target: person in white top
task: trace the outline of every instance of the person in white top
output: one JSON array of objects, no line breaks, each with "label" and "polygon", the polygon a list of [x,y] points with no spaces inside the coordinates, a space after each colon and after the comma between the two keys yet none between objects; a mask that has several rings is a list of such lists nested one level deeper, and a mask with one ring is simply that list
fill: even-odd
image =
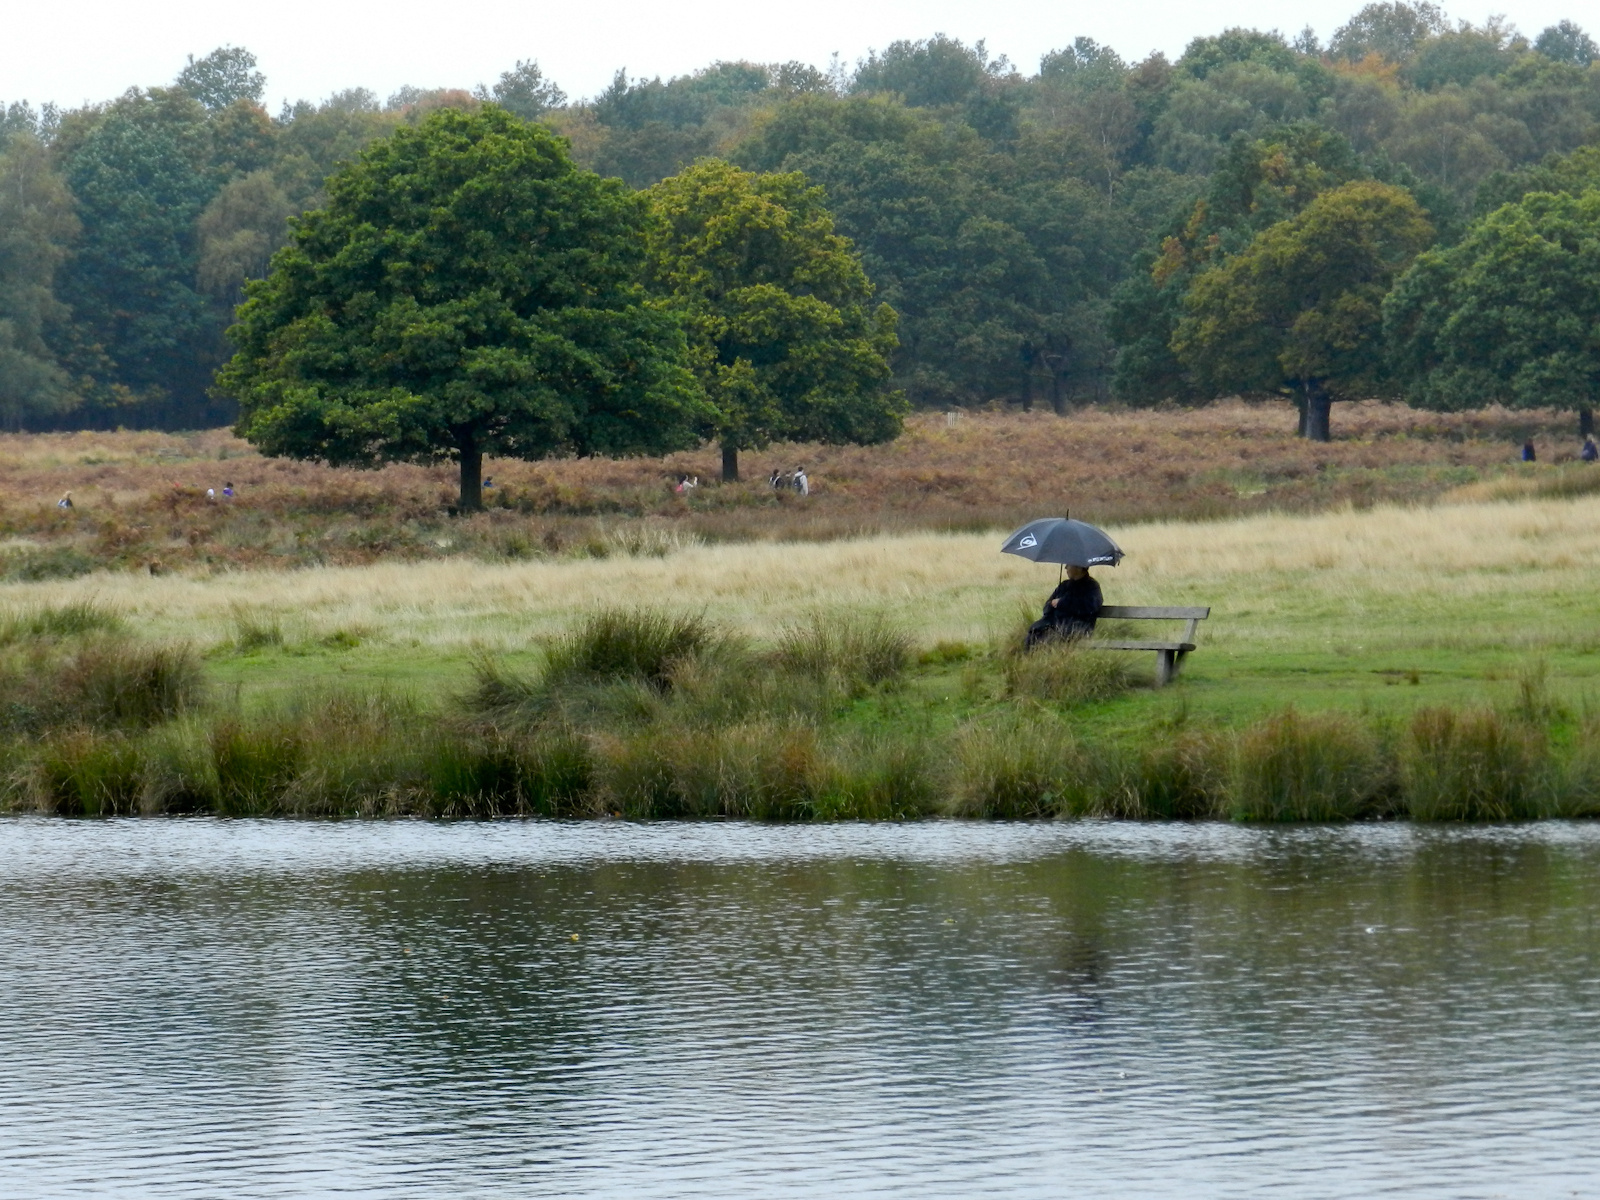
[{"label": "person in white top", "polygon": [[804,467],[797,467],[793,477],[793,482],[794,490],[799,494],[804,496],[809,494],[809,483]]}]

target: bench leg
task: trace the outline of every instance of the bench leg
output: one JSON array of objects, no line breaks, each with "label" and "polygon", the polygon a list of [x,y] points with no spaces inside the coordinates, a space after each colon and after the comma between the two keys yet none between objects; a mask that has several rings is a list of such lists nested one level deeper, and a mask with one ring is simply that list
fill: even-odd
[{"label": "bench leg", "polygon": [[1157,660],[1155,682],[1155,686],[1160,687],[1165,686],[1176,674],[1175,652],[1168,650],[1156,650]]}]

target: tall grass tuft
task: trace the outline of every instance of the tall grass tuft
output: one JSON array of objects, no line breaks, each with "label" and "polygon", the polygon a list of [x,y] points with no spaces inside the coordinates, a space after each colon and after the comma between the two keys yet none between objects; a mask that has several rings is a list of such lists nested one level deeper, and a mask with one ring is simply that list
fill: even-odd
[{"label": "tall grass tuft", "polygon": [[709,648],[718,634],[703,615],[674,614],[651,610],[609,609],[590,614],[572,631],[551,640],[546,649],[548,679],[589,676],[605,679],[640,679],[661,690],[669,687],[672,665]]},{"label": "tall grass tuft", "polygon": [[1351,820],[1378,815],[1391,808],[1395,791],[1393,773],[1378,741],[1371,732],[1350,718],[1335,713],[1306,717],[1291,709],[1269,717],[1242,732],[1236,741],[1231,787],[1230,816],[1239,821],[1324,821]]},{"label": "tall grass tuft", "polygon": [[147,727],[191,711],[201,705],[206,689],[200,663],[192,648],[184,645],[144,645],[119,639],[92,642],[61,666],[55,686],[59,701],[66,706],[64,720],[100,727]]},{"label": "tall grass tuft", "polygon": [[124,632],[124,623],[118,615],[92,601],[74,601],[55,606],[46,605],[12,612],[0,617],[0,646],[36,639],[64,639],[100,633],[107,634]]},{"label": "tall grass tuft", "polygon": [[912,820],[932,815],[943,805],[947,784],[939,758],[922,739],[877,735],[860,735],[831,745],[818,777],[809,817],[820,820]]},{"label": "tall grass tuft", "polygon": [[1547,747],[1542,733],[1487,708],[1458,711],[1442,708],[1428,708],[1417,711],[1402,745],[1400,765],[1407,808],[1414,820],[1512,820],[1538,816],[1547,779]]},{"label": "tall grass tuft", "polygon": [[1089,704],[1111,699],[1128,691],[1133,685],[1133,676],[1126,655],[1092,649],[1079,642],[1046,642],[1027,654],[1016,654],[1005,659],[1003,669],[1007,695],[1067,705]]},{"label": "tall grass tuft", "polygon": [[435,729],[424,754],[424,768],[428,779],[431,815],[450,817],[479,817],[515,815],[572,816],[584,812],[593,781],[593,759],[586,739],[572,729],[555,729],[506,733],[493,728],[485,730],[446,726]]},{"label": "tall grass tuft", "polygon": [[956,815],[1006,819],[1028,819],[1080,813],[1090,807],[1092,792],[1088,760],[1067,724],[1051,713],[1014,714],[967,726],[956,738],[953,810]]},{"label": "tall grass tuft", "polygon": [[1119,761],[1113,755],[1098,764],[1101,783],[1096,815],[1143,820],[1197,820],[1218,818],[1227,810],[1229,741],[1218,735],[1182,729],[1162,732]]},{"label": "tall grass tuft", "polygon": [[784,628],[778,641],[773,663],[782,671],[820,681],[835,680],[854,692],[900,678],[912,660],[913,646],[910,637],[881,614],[818,613],[809,614]]},{"label": "tall grass tuft", "polygon": [[143,763],[138,744],[121,732],[108,733],[89,729],[75,729],[54,734],[40,742],[34,762],[30,787],[32,806],[37,810],[72,816],[105,816],[135,813],[138,808],[144,780]]},{"label": "tall grass tuft", "polygon": [[1547,815],[1570,818],[1600,816],[1600,720],[1590,718],[1578,728],[1571,751],[1554,780]]}]

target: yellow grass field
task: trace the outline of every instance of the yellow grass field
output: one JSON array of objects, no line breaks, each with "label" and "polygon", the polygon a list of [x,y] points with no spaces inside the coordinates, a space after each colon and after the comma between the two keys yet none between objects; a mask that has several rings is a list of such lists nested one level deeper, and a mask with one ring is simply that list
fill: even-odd
[{"label": "yellow grass field", "polygon": [[[1099,572],[1108,603],[1212,605],[1185,678],[1198,701],[1212,688],[1230,707],[1249,692],[1266,704],[1294,694],[1315,702],[1324,686],[1346,699],[1414,670],[1425,675],[1417,699],[1427,699],[1438,680],[1460,689],[1511,677],[1519,664],[1543,662],[1555,680],[1583,688],[1600,670],[1600,497],[1521,499],[1200,522],[1151,523],[1112,529],[1129,555],[1121,567]],[[499,564],[459,561],[163,577],[123,573],[0,587],[0,605],[13,608],[91,599],[123,613],[137,631],[224,652],[242,624],[276,623],[287,645],[313,647],[342,630],[361,643],[348,652],[215,657],[217,671],[251,689],[277,691],[311,677],[402,679],[415,686],[459,677],[475,647],[516,654],[587,609],[615,605],[695,610],[764,640],[795,615],[821,610],[873,610],[889,614],[925,646],[941,641],[989,642],[1014,627],[1020,609],[1036,607],[1056,580],[1056,570],[998,554],[996,536],[925,534],[812,544],[750,543],[692,547],[663,556]]]}]

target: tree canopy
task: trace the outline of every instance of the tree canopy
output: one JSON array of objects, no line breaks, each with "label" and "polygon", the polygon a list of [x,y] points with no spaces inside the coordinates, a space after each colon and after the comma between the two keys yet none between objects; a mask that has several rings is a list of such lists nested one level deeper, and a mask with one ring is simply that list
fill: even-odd
[{"label": "tree canopy", "polygon": [[711,405],[704,431],[722,446],[724,479],[736,479],[738,450],[763,448],[773,440],[873,443],[889,440],[899,433],[905,401],[888,386],[897,319],[891,307],[871,304],[873,289],[851,244],[835,231],[820,188],[809,186],[799,173],[758,175],[717,160],[705,160],[650,189],[649,270],[654,284],[685,319],[694,369]]},{"label": "tree canopy", "polygon": [[560,455],[659,453],[694,444],[696,423],[704,416],[688,367],[683,332],[674,316],[648,303],[638,279],[643,247],[641,197],[574,165],[560,139],[491,105],[473,114],[447,109],[375,143],[327,182],[327,205],[302,216],[264,281],[251,284],[231,335],[240,349],[219,376],[219,386],[240,401],[239,432],[267,452],[360,466],[451,458],[460,463],[460,506],[481,507],[481,461],[485,454],[532,459]]},{"label": "tree canopy", "polygon": [[1379,394],[1383,388],[1382,302],[1393,281],[1431,241],[1433,230],[1422,210],[1406,190],[1372,181],[1354,181],[1319,195],[1302,212],[1263,231],[1244,250],[1202,273],[1192,284],[1172,344],[1178,357],[1214,390],[1267,394],[1293,389],[1303,404],[1302,432],[1316,440],[1327,440],[1329,404],[1334,400]]},{"label": "tree canopy", "polygon": [[1600,400],[1600,189],[1575,194],[1535,192],[1486,216],[1457,246],[1428,252],[1399,280],[1385,306],[1386,327],[1395,359],[1413,403],[1450,411],[1499,402],[1511,407],[1561,407],[1581,412],[1586,433],[1592,426],[1592,410]]},{"label": "tree canopy", "polygon": [[915,406],[1071,404],[1113,395],[1135,403],[1203,403],[1215,394],[1173,353],[1172,340],[1193,280],[1331,188],[1364,179],[1408,189],[1427,214],[1441,247],[1459,242],[1472,222],[1533,191],[1578,190],[1584,149],[1600,144],[1600,74],[1593,36],[1568,19],[1522,34],[1502,19],[1453,23],[1429,0],[1378,0],[1355,11],[1322,48],[1316,37],[1236,28],[1193,39],[1175,62],[1155,53],[1135,62],[1086,37],[1072,37],[1031,65],[949,36],[889,42],[855,64],[721,61],[670,79],[618,74],[597,97],[572,99],[526,55],[486,82],[395,89],[386,99],[359,87],[263,111],[264,78],[249,50],[231,45],[191,58],[171,83],[68,109],[11,98],[0,105],[0,154],[15,137],[37,140],[76,217],[49,286],[54,314],[29,356],[66,379],[63,403],[20,410],[24,423],[193,426],[233,419],[237,409],[209,386],[230,351],[224,336],[247,279],[261,276],[294,215],[327,203],[324,181],[375,139],[424,123],[435,111],[496,105],[561,135],[575,164],[644,190],[711,156],[760,173],[803,172],[859,255],[877,297],[899,315],[891,381]]}]

